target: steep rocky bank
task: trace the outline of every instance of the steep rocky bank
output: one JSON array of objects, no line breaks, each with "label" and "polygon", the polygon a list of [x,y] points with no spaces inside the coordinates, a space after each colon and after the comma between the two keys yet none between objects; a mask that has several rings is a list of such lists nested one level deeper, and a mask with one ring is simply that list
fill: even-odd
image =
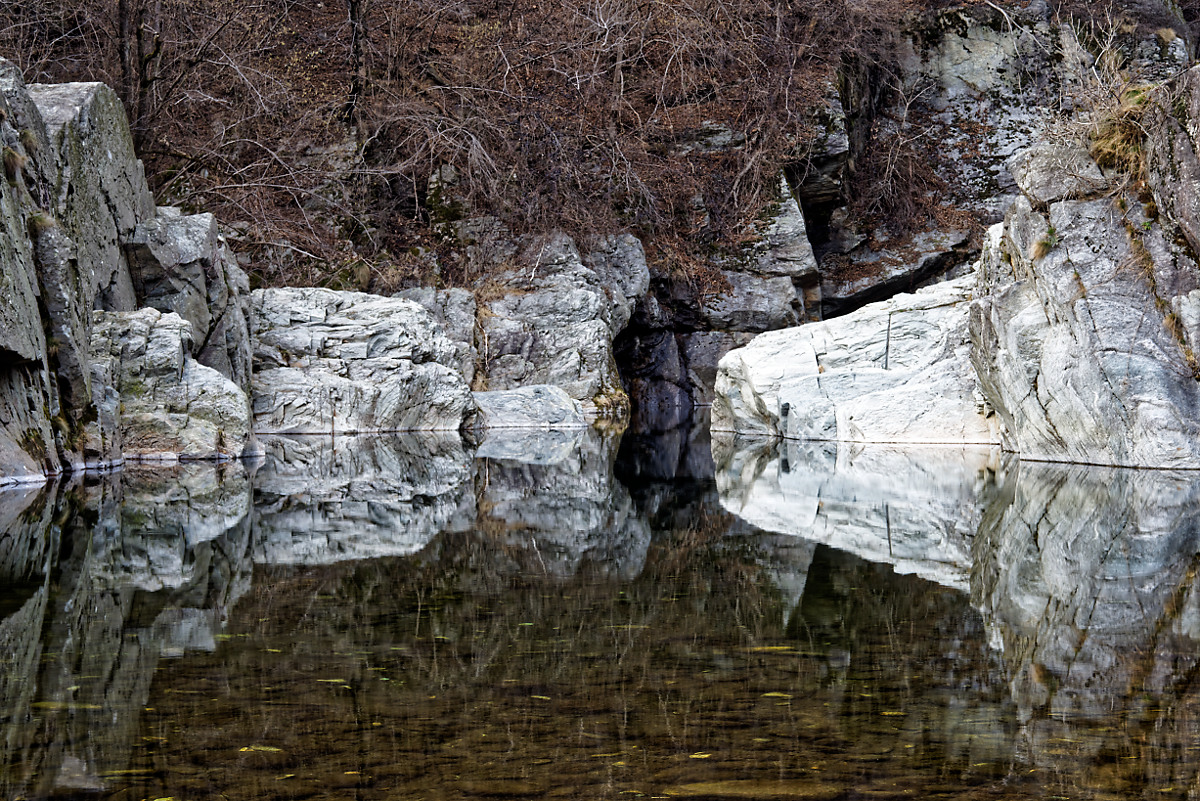
[{"label": "steep rocky bank", "polygon": [[[439,230],[478,279],[471,289],[415,288],[386,297],[324,289],[251,289],[214,216],[154,205],[118,99],[103,84],[24,85],[15,66],[0,63],[5,182],[0,189],[0,275],[0,482],[23,482],[68,470],[111,467],[127,459],[228,459],[259,451],[258,434],[462,430],[575,428],[601,416],[631,423],[635,432],[676,430],[711,401],[716,429],[810,439],[1000,444],[1031,458],[1146,466],[1194,466],[1199,455],[1195,342],[1200,335],[1200,272],[1194,256],[1200,224],[1189,176],[1200,175],[1191,123],[1200,114],[1185,29],[1115,26],[1107,39],[1063,22],[1043,2],[963,5],[907,18],[884,69],[845,68],[811,122],[821,132],[781,167],[776,198],[735,249],[712,252],[705,284],[686,273],[651,273],[642,241],[627,233],[515,235],[499,219],[475,212],[448,164],[434,171],[428,191]],[[1078,143],[1081,119],[1097,137],[1106,114],[1136,114],[1135,126],[1148,133],[1135,176],[1128,160],[1097,165]],[[862,199],[881,154],[919,179],[909,202],[931,205],[904,228]],[[725,153],[748,146],[745,133],[708,124],[673,143],[679,152]],[[1101,73],[1126,81],[1117,108],[1096,105]],[[879,192],[905,182],[885,168]],[[698,225],[712,211],[696,200]]]},{"label": "steep rocky bank", "polygon": [[[740,433],[842,442],[996,444],[1030,459],[1144,467],[1200,468],[1200,378],[1194,348],[1200,333],[1196,308],[1200,275],[1192,229],[1195,147],[1190,135],[1196,102],[1197,69],[1179,72],[1187,58],[1161,30],[1159,50],[1138,45],[1127,57],[1124,80],[1110,105],[1073,114],[1059,106],[1041,129],[1008,136],[1004,145],[985,139],[1010,184],[998,183],[982,200],[1007,210],[984,238],[981,255],[964,277],[865,307],[838,319],[764,335],[720,362],[713,428]],[[1044,29],[1042,37],[1057,36],[1064,59],[1048,68],[1023,100],[1050,85],[1077,97],[1091,87],[1080,75],[1105,56],[1062,44],[1070,29]],[[1088,133],[1092,153],[1080,142]],[[942,91],[953,88],[943,75]]]},{"label": "steep rocky bank", "polygon": [[611,343],[648,287],[648,273],[640,242],[631,236],[610,237],[586,254],[565,236],[512,243],[513,269],[495,272],[495,293],[416,289],[394,298],[320,289],[250,289],[249,280],[230,251],[213,216],[154,205],[116,94],[102,84],[25,85],[14,65],[0,60],[0,131],[6,180],[0,187],[0,281],[0,484],[39,483],[60,472],[112,468],[127,460],[232,459],[262,451],[257,434],[304,433],[339,435],[406,430],[476,430],[479,439],[495,428],[581,427],[589,417],[628,415]]}]

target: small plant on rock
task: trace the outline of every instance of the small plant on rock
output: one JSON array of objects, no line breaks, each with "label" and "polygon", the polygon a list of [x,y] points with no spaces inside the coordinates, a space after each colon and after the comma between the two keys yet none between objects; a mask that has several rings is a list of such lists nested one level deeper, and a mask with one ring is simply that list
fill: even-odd
[{"label": "small plant on rock", "polygon": [[26,157],[11,147],[5,146],[2,151],[2,158],[5,177],[9,184],[15,186],[18,174],[26,165],[27,161]]},{"label": "small plant on rock", "polygon": [[1040,260],[1050,253],[1059,243],[1059,241],[1055,227],[1051,225],[1047,229],[1045,235],[1034,245],[1031,256],[1033,260]]},{"label": "small plant on rock", "polygon": [[37,211],[29,217],[28,224],[30,234],[35,237],[40,234],[50,229],[57,227],[57,222],[54,217],[44,211]]},{"label": "small plant on rock", "polygon": [[1142,119],[1148,97],[1148,87],[1130,87],[1121,92],[1119,102],[1096,120],[1091,136],[1091,155],[1101,167],[1122,173],[1139,182],[1144,174],[1143,144],[1145,132]]}]

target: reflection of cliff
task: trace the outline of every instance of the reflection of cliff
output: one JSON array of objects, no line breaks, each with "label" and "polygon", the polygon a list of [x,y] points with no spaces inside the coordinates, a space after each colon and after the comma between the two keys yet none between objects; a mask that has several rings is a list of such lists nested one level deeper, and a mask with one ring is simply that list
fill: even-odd
[{"label": "reflection of cliff", "polygon": [[267,459],[255,475],[255,562],[267,564],[319,564],[389,555],[405,555],[421,549],[440,530],[453,526],[457,517],[472,514],[470,491],[471,462],[457,433],[426,433],[401,436],[321,437],[317,436],[273,437],[266,439]]},{"label": "reflection of cliff", "polygon": [[951,587],[965,590],[970,569],[970,541],[1003,467],[999,453],[994,449],[932,446],[922,448],[787,441],[751,443],[716,441],[717,481],[723,507],[765,530],[790,534],[852,552],[863,558],[893,565],[897,572],[912,573]]},{"label": "reflection of cliff", "polygon": [[1077,789],[1091,790],[1101,785],[1132,794],[1192,786],[1200,777],[1200,761],[1178,754],[1180,729],[1200,734],[1200,722],[1190,710],[1200,697],[1200,614],[1195,572],[1200,562],[1200,474],[1022,463],[1005,499],[986,513],[973,547],[972,602],[984,611],[995,645],[1003,649],[1024,738],[1024,756],[1037,764],[1054,765],[1066,754],[1093,767],[1087,774],[1062,779]]},{"label": "reflection of cliff", "polygon": [[[717,458],[722,504],[762,527],[831,545],[953,587],[969,587],[971,604],[981,611],[988,641],[1001,660],[1019,731],[1012,743],[1012,762],[1062,794],[1171,797],[1200,782],[1200,761],[1180,749],[1200,734],[1200,588],[1200,474],[962,458],[965,452],[942,449],[856,449],[835,445],[786,443],[725,451]],[[815,619],[809,592],[829,571],[818,558],[810,568],[799,620]]]},{"label": "reflection of cliff", "polygon": [[0,763],[0,795],[16,797],[101,789],[126,768],[137,742],[138,727],[159,659],[197,648],[212,650],[230,607],[249,585],[249,484],[241,466],[185,465],[174,469],[128,470],[93,484],[75,484],[30,500],[16,523],[7,516],[0,577],[8,601],[13,585],[31,589],[22,604],[0,604],[0,648],[15,661],[0,674],[0,731],[4,732]]},{"label": "reflection of cliff", "polygon": [[612,474],[618,439],[590,430],[556,461],[537,464],[493,458],[477,464],[478,528],[520,548],[532,548],[537,554],[539,571],[563,577],[574,575],[585,562],[594,570],[632,579],[641,572],[650,539],[649,527],[636,508],[627,489]]}]

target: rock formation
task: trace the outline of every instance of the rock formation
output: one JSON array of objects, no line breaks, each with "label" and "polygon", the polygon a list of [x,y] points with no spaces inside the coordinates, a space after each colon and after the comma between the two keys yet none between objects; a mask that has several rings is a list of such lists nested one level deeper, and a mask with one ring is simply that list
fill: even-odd
[{"label": "rock formation", "polygon": [[362,433],[407,430],[459,430],[472,402],[464,377],[457,371],[459,353],[426,310],[410,300],[320,289],[269,289],[252,292],[250,317],[253,331],[253,410],[256,429],[262,433]]},{"label": "rock formation", "polygon": [[966,276],[911,295],[901,295],[840,318],[764,334],[723,358],[717,379],[712,424],[715,430],[798,439],[882,443],[999,443],[995,424],[981,414],[970,369],[968,307],[975,279]]},{"label": "rock formation", "polygon": [[1195,68],[1172,82],[1142,93],[1134,106],[1145,131],[1145,183],[1140,193],[1111,170],[1102,171],[1083,147],[1070,141],[1042,141],[1015,154],[1006,164],[1016,195],[1002,221],[989,231],[972,274],[866,307],[836,320],[763,335],[721,361],[713,419],[715,429],[805,439],[850,442],[903,442],[1000,443],[1027,458],[1143,467],[1200,468],[1200,371],[1194,349],[1200,340],[1200,267],[1192,245],[1190,188],[1179,180],[1195,167],[1195,148],[1187,131],[1197,83]]},{"label": "rock formation", "polygon": [[[0,60],[0,139],[3,145],[6,180],[0,188],[0,220],[6,235],[0,249],[0,447],[0,483],[44,481],[47,474],[118,464],[125,457],[213,458],[240,455],[251,441],[245,390],[248,378],[249,335],[244,316],[245,279],[222,244],[211,217],[155,209],[119,99],[101,83],[25,86],[15,66]],[[135,313],[141,305],[184,316]]]}]

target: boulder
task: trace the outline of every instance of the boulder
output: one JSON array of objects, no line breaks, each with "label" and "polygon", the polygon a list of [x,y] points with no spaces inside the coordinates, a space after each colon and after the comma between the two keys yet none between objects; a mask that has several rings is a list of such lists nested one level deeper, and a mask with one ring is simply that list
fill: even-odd
[{"label": "boulder", "polygon": [[1082,199],[1108,189],[1113,181],[1104,176],[1086,149],[1077,142],[1040,142],[1014,155],[1007,163],[1018,187],[1033,204],[1041,206],[1067,199]]},{"label": "boulder", "polygon": [[845,317],[759,335],[749,345],[729,352],[719,363],[713,406],[713,430],[814,440],[886,443],[950,443],[999,444],[995,422],[982,411],[971,367],[967,311],[976,280],[969,276],[867,306]]},{"label": "boulder", "polygon": [[475,343],[477,305],[473,294],[467,290],[459,288],[441,289],[430,287],[419,287],[398,292],[393,296],[407,299],[418,303],[430,312],[441,327],[446,336],[453,342],[457,356],[456,361],[460,371],[468,385],[472,385],[475,377],[478,352]]},{"label": "boulder", "polygon": [[140,223],[123,242],[137,298],[142,305],[178,314],[192,325],[196,355],[200,362],[221,372],[240,386],[248,389],[250,374],[250,351],[248,326],[243,306],[247,301],[248,281],[219,236],[216,220],[211,214],[183,215],[175,208],[159,207],[153,219]]},{"label": "boulder", "polygon": [[737,256],[720,260],[723,275],[728,287],[728,291],[700,298],[701,314],[707,328],[720,331],[759,332],[795,325],[806,318],[819,316],[819,307],[806,308],[806,303],[819,296],[806,293],[806,287],[815,292],[819,279],[818,264],[809,240],[804,216],[795,195],[785,177],[781,175],[774,204],[768,207],[765,219],[749,245]]},{"label": "boulder", "polygon": [[603,238],[594,251],[582,256],[572,239],[560,234],[527,247],[518,262],[524,266],[501,274],[494,289],[498,296],[480,303],[478,340],[480,359],[477,388],[489,390],[503,390],[534,384],[557,385],[583,404],[587,414],[624,416],[629,408],[613,356],[613,340],[629,321],[637,298],[644,294],[649,284],[649,273],[640,242],[630,235]]},{"label": "boulder", "polygon": [[250,321],[253,340],[253,411],[256,429],[259,433],[362,433],[407,430],[458,430],[473,405],[469,389],[458,369],[459,352],[426,310],[410,300],[321,289],[271,289],[252,292]]},{"label": "boulder", "polygon": [[477,409],[474,426],[481,430],[504,428],[527,429],[570,429],[587,427],[581,404],[559,387],[548,385],[535,385],[509,390],[474,392],[473,396]]},{"label": "boulder", "polygon": [[701,304],[704,322],[710,330],[748,332],[758,333],[798,325],[801,321],[804,308],[803,295],[797,289],[792,279],[786,276],[768,277],[739,271],[721,270],[722,274],[729,287],[728,291],[704,298]]},{"label": "boulder", "polygon": [[192,342],[190,324],[177,315],[147,308],[134,312],[93,312],[91,344],[98,365],[109,376],[119,404],[117,418],[121,451],[128,460],[226,459],[240,457],[249,444],[251,435],[248,399],[239,387],[217,371],[199,364],[191,355]]},{"label": "boulder", "polygon": [[787,276],[798,284],[816,279],[818,267],[814,253],[809,241],[805,219],[796,197],[785,176],[781,175],[775,204],[768,213],[768,219],[757,241],[751,246],[747,255],[751,257],[746,266],[748,271],[765,276]]}]

